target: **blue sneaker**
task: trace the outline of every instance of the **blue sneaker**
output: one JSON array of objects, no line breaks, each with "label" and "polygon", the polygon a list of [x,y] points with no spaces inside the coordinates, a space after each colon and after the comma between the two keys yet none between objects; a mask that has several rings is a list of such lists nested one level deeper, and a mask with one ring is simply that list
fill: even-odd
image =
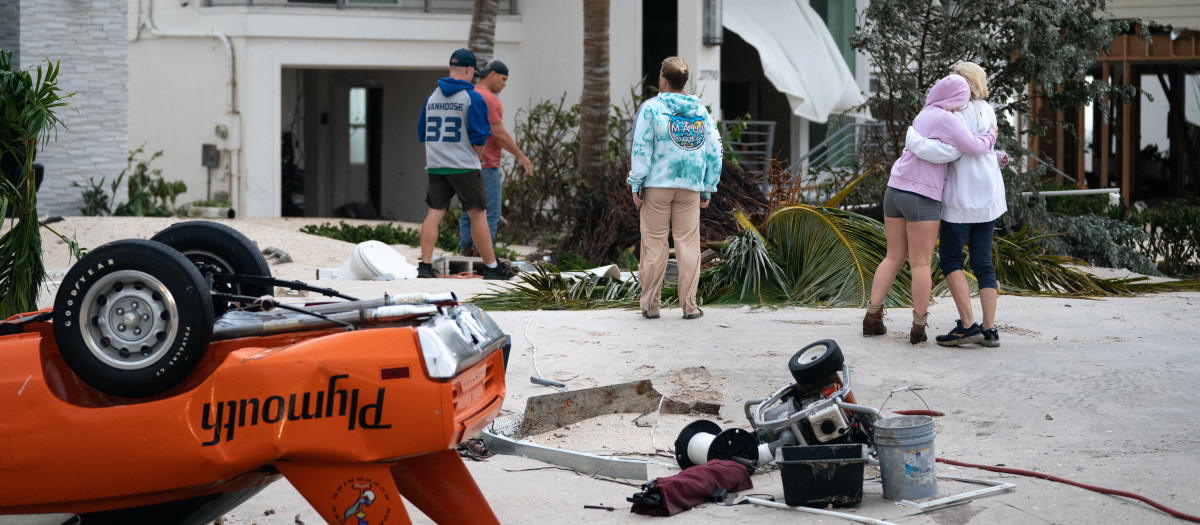
[{"label": "blue sneaker", "polygon": [[998,330],[994,327],[983,331],[984,340],[980,344],[985,347],[999,347],[1000,345]]},{"label": "blue sneaker", "polygon": [[981,328],[978,323],[973,323],[969,328],[964,328],[960,320],[956,320],[956,327],[947,334],[936,336],[936,343],[942,346],[958,346],[968,344],[980,343],[985,339]]}]

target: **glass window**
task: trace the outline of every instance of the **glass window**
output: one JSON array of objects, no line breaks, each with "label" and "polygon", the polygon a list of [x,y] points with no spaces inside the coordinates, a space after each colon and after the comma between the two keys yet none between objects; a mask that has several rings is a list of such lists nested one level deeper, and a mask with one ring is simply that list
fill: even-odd
[{"label": "glass window", "polygon": [[351,88],[349,95],[349,159],[351,164],[366,164],[366,88]]}]

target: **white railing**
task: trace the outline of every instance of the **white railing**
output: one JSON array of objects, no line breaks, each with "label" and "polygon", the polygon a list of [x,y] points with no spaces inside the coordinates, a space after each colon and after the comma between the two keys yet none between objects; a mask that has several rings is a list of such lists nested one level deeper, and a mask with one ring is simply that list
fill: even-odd
[{"label": "white railing", "polygon": [[[246,6],[327,7],[340,9],[371,8],[393,9],[431,13],[472,13],[474,8],[474,0],[202,0],[202,6],[209,7]],[[517,0],[500,0],[498,12],[502,14],[517,14]]]}]

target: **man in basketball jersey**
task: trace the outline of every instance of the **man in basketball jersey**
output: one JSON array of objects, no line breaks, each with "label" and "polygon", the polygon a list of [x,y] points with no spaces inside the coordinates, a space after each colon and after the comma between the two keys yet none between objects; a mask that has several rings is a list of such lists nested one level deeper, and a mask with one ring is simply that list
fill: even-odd
[{"label": "man in basketball jersey", "polygon": [[471,219],[471,233],[485,266],[481,273],[485,279],[509,279],[515,274],[510,267],[497,263],[486,218],[487,199],[480,171],[484,146],[491,133],[487,104],[471,83],[476,67],[476,56],[468,49],[458,49],[450,58],[449,76],[438,80],[438,86],[424,102],[418,123],[418,138],[426,147],[428,182],[426,203],[430,207],[421,227],[421,261],[418,266],[418,278],[437,278],[438,272],[430,265],[438,234],[439,225],[455,195],[459,197],[463,210]]}]

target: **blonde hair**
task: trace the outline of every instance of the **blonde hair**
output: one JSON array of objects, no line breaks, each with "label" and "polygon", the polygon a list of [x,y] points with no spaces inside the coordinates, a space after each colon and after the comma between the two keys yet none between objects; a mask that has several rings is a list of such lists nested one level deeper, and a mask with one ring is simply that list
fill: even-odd
[{"label": "blonde hair", "polygon": [[672,88],[682,90],[686,83],[689,77],[689,70],[688,65],[683,59],[676,56],[672,56],[663,60],[660,71],[660,75],[666,79]]},{"label": "blonde hair", "polygon": [[980,66],[972,62],[961,62],[952,67],[952,72],[959,75],[967,80],[972,95],[971,99],[978,100],[986,98],[989,94],[986,79],[986,73]]}]

